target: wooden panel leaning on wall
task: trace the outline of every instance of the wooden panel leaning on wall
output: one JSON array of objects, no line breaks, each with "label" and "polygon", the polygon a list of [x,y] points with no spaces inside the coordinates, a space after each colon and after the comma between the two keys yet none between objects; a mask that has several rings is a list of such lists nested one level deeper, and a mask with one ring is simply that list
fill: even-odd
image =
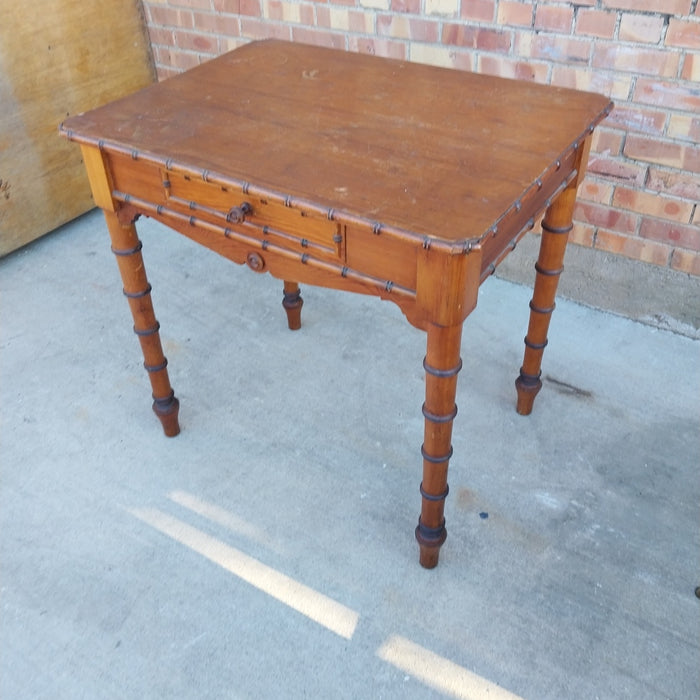
[{"label": "wooden panel leaning on wall", "polygon": [[0,256],[5,255],[76,217],[94,206],[80,154],[56,136],[57,125],[69,115],[88,110],[141,88],[154,80],[154,72],[139,0],[103,0],[99,3],[86,3],[79,0],[52,0],[37,4],[0,0],[0,175]]}]

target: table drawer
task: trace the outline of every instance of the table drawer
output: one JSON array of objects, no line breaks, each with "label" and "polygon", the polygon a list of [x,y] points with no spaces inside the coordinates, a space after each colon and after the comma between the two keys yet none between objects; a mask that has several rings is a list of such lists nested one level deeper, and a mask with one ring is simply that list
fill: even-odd
[{"label": "table drawer", "polygon": [[260,235],[286,248],[297,249],[306,249],[309,254],[326,259],[345,260],[344,227],[327,216],[304,208],[295,203],[280,201],[247,192],[233,185],[224,185],[182,173],[165,170],[161,174],[165,191],[166,207],[229,228],[244,227],[249,234],[253,229]]}]

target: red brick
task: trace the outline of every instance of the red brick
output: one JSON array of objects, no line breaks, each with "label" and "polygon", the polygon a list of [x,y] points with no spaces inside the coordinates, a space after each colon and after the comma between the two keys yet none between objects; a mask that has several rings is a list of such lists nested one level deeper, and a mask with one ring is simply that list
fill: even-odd
[{"label": "red brick", "polygon": [[476,44],[476,35],[478,28],[460,23],[444,23],[442,33],[441,40],[443,44],[452,45],[466,46],[474,48]]},{"label": "red brick", "polygon": [[[287,3],[285,7],[285,15],[286,21],[290,21],[310,27],[326,27],[338,32],[355,32],[367,34],[370,23],[374,23],[374,14],[360,10],[342,7],[321,5],[316,5],[316,22],[313,18],[313,7],[309,5],[302,5]],[[307,7],[311,10],[311,18],[302,17],[298,19],[290,19],[290,13]],[[406,16],[397,16],[397,22],[406,22]]]},{"label": "red brick", "polygon": [[198,12],[194,14],[194,27],[199,30],[205,31],[216,34],[221,34],[227,36],[237,36],[240,32],[240,19],[236,16],[225,14],[200,13]]},{"label": "red brick", "polygon": [[632,184],[639,186],[643,185],[647,176],[647,172],[648,166],[640,163],[634,163],[604,156],[598,156],[593,154],[589,160],[588,171],[593,174],[621,183]]},{"label": "red brick", "polygon": [[172,65],[171,54],[171,47],[159,47],[161,46],[153,48],[154,59],[157,65],[170,66]]},{"label": "red brick", "polygon": [[193,68],[200,64],[200,58],[198,54],[194,53],[174,50],[171,54],[171,65],[181,72]]},{"label": "red brick", "polygon": [[322,5],[320,4],[315,7],[316,19],[316,26],[319,27],[329,28],[331,26],[330,11],[330,7],[325,4]]},{"label": "red brick", "polygon": [[700,143],[700,116],[696,116],[679,114],[672,114],[669,121],[667,133],[669,137],[683,140],[687,140],[696,143]]},{"label": "red brick", "polygon": [[350,51],[404,60],[407,58],[406,43],[377,38],[350,37],[348,41],[348,47]]},{"label": "red brick", "polygon": [[220,13],[239,14],[240,6],[240,0],[213,0],[213,7],[215,11]]},{"label": "red brick", "polygon": [[505,25],[531,27],[533,22],[533,5],[529,3],[515,2],[507,0],[501,0],[498,5],[497,22],[501,26]]},{"label": "red brick", "polygon": [[241,27],[241,36],[252,39],[276,38],[288,40],[292,38],[291,29],[289,26],[265,21],[258,18],[246,17],[240,17]]},{"label": "red brick", "polygon": [[682,169],[683,163],[683,153],[684,147],[679,144],[667,141],[663,141],[658,139],[651,139],[641,136],[629,134],[624,147],[624,155],[630,158],[663,165],[679,169]]},{"label": "red brick", "polygon": [[639,43],[651,43],[656,44],[660,42],[661,37],[664,26],[664,19],[660,16],[628,13],[624,13],[621,18],[620,22],[619,37],[620,41],[629,41]]},{"label": "red brick", "polygon": [[181,31],[175,30],[174,35],[177,48],[193,51],[214,54],[217,52],[217,42],[216,38],[201,33]]},{"label": "red brick", "polygon": [[696,54],[688,53],[684,57],[684,62],[681,74],[681,77],[685,80],[696,82],[700,82],[700,53]]},{"label": "red brick", "polygon": [[553,65],[551,76],[551,84],[559,86],[591,92],[596,92],[609,95],[617,99],[621,95],[628,96],[630,88],[631,77],[602,71],[595,71],[586,66],[577,67],[564,64]]},{"label": "red brick", "polygon": [[594,243],[595,228],[579,222],[574,221],[572,230],[569,232],[568,242],[571,243],[587,247],[592,247]]},{"label": "red brick", "polygon": [[417,40],[429,42],[437,42],[439,38],[439,23],[425,19],[415,19],[411,18],[409,21],[410,33],[410,38],[413,40]]},{"label": "red brick", "polygon": [[599,229],[596,235],[595,248],[638,260],[662,266],[667,266],[672,248],[660,243],[617,234],[616,232]]},{"label": "red brick", "polygon": [[410,60],[422,64],[440,66],[463,70],[472,71],[474,67],[473,52],[469,51],[462,51],[452,47],[429,45],[431,44],[413,43],[410,49]]},{"label": "red brick", "polygon": [[437,42],[439,38],[439,22],[431,20],[407,17],[403,15],[377,15],[377,33],[381,36],[388,36],[396,38],[400,38],[433,43]]},{"label": "red brick", "polygon": [[694,201],[700,201],[700,177],[669,171],[654,167],[649,168],[648,178],[646,184],[647,188],[670,194]]},{"label": "red brick", "polygon": [[593,134],[591,152],[615,156],[620,155],[623,139],[624,132],[607,128],[597,128]]},{"label": "red brick", "polygon": [[612,185],[594,180],[587,176],[579,189],[578,196],[581,199],[598,204],[609,205],[611,200],[613,189]]},{"label": "red brick", "polygon": [[690,251],[675,249],[672,253],[670,264],[671,268],[695,276],[700,276],[700,254]]},{"label": "red brick", "polygon": [[611,229],[621,233],[633,234],[636,231],[639,219],[635,214],[606,206],[595,204],[583,201],[577,201],[575,209],[575,218],[580,221],[594,226]]},{"label": "red brick", "polygon": [[570,33],[573,19],[573,7],[537,5],[535,15],[534,27],[538,30],[545,30],[568,34]]},{"label": "red brick", "polygon": [[592,65],[597,68],[631,72],[637,74],[647,74],[657,76],[672,77],[677,76],[680,59],[680,52],[675,52],[651,49],[641,49],[635,46],[630,46],[617,43],[600,43],[595,46]]},{"label": "red brick", "polygon": [[690,202],[663,196],[657,193],[643,192],[622,187],[616,187],[613,197],[612,204],[620,208],[631,210],[638,213],[680,223],[688,223],[692,214],[693,206]]},{"label": "red brick", "polygon": [[663,134],[664,128],[666,123],[667,113],[662,111],[646,109],[634,104],[622,105],[616,104],[614,109],[606,120],[608,124],[619,126],[629,131],[643,133],[656,136]]},{"label": "red brick", "polygon": [[630,134],[625,142],[624,153],[627,157],[652,163],[664,165],[670,167],[693,172],[700,172],[700,148],[657,139],[650,139],[640,136]]},{"label": "red brick", "polygon": [[512,32],[507,31],[484,29],[480,29],[477,35],[476,42],[476,49],[484,51],[499,52],[509,52],[513,42]]},{"label": "red brick", "polygon": [[150,40],[152,46],[164,46],[171,47],[175,45],[173,33],[171,29],[158,28],[151,26],[148,29]]},{"label": "red brick", "polygon": [[588,35],[603,38],[612,39],[614,35],[617,17],[615,13],[601,11],[593,9],[580,9],[577,15],[576,26],[576,33]]},{"label": "red brick", "polygon": [[477,72],[501,77],[545,83],[549,73],[549,65],[543,62],[527,61],[522,61],[503,56],[482,55],[478,56],[477,67]]},{"label": "red brick", "polygon": [[188,10],[181,10],[163,6],[152,6],[148,8],[151,19],[151,25],[157,25],[185,29],[194,27],[192,12]]},{"label": "red brick", "polygon": [[461,18],[474,21],[491,22],[494,20],[496,3],[495,0],[467,0],[462,2],[460,16]]},{"label": "red brick", "polygon": [[695,49],[700,49],[700,21],[685,21],[674,18],[670,18],[665,41],[666,45]]},{"label": "red brick", "polygon": [[541,34],[533,37],[532,42],[532,57],[557,62],[574,63],[587,63],[589,59],[591,47],[591,40],[564,37],[560,37],[549,35]]},{"label": "red brick", "polygon": [[[196,31],[204,33],[216,34],[219,33],[217,21],[223,15],[206,12],[193,12],[193,27]],[[227,15],[227,19],[231,19],[231,17]]]},{"label": "red brick", "polygon": [[602,0],[602,7],[612,9],[633,10],[642,12],[684,15],[689,13],[692,0]]},{"label": "red brick", "polygon": [[[281,0],[268,0],[267,5],[267,10],[266,19],[277,21],[283,21],[284,16],[283,11],[283,6]],[[319,26],[328,26],[328,24],[321,21],[320,15],[318,21],[318,22]],[[317,9],[326,11],[329,9],[325,6],[322,8]]]},{"label": "red brick", "polygon": [[401,12],[413,14],[420,14],[421,10],[421,0],[391,0],[391,10],[395,12]]},{"label": "red brick", "polygon": [[261,12],[261,5],[260,0],[240,0],[240,9],[239,11],[240,15],[255,17],[260,17],[262,13]]},{"label": "red brick", "polygon": [[[305,24],[309,26],[313,25],[314,21],[314,6],[309,3],[301,3],[299,6],[299,21],[301,24]],[[356,15],[362,15],[362,12],[353,13],[353,17]],[[316,9],[318,10],[326,6],[318,5]],[[351,18],[350,22],[353,23],[353,19]]]},{"label": "red brick", "polygon": [[[367,33],[367,26],[371,16],[368,12],[349,9],[348,12],[349,30],[352,32],[363,33]],[[302,16],[302,24],[313,25],[313,13],[308,21],[306,21]],[[386,54],[378,54],[382,56]]]},{"label": "red brick", "polygon": [[642,221],[639,234],[642,238],[650,239],[691,250],[700,251],[700,227],[689,225],[685,225],[673,222],[664,221],[660,219],[645,217]]},{"label": "red brick", "polygon": [[296,42],[321,46],[332,48],[345,49],[345,35],[326,31],[321,31],[309,28],[296,26],[292,28],[292,40]]},{"label": "red brick", "polygon": [[700,147],[694,146],[684,146],[683,165],[683,170],[695,173],[700,173]]},{"label": "red brick", "polygon": [[169,4],[173,6],[180,6],[185,7],[189,9],[211,10],[211,0],[170,0]]},{"label": "red brick", "polygon": [[637,81],[634,96],[634,101],[673,109],[694,112],[700,111],[700,92],[694,87],[685,87],[674,82],[658,81],[653,79],[640,77]]},{"label": "red brick", "polygon": [[473,27],[464,24],[444,23],[442,34],[442,44],[453,45],[495,52],[509,52],[512,40],[510,33],[496,30]]}]

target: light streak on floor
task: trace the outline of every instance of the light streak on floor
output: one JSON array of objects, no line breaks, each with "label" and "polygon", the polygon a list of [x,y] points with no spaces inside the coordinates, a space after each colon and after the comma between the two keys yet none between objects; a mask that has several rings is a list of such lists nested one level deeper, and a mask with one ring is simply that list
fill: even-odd
[{"label": "light streak on floor", "polygon": [[356,612],[250,556],[195,528],[154,508],[129,509],[131,514],[159,531],[203,556],[259,590],[267,594],[345,639],[352,639],[359,617]]},{"label": "light streak on floor", "polygon": [[267,535],[258,528],[227,510],[215,504],[210,503],[184,491],[176,490],[168,493],[168,498],[175,503],[183,507],[256,543],[278,552],[278,549]]},{"label": "light streak on floor", "polygon": [[522,699],[488,680],[445,658],[406,639],[394,634],[386,640],[376,653],[378,657],[440,692],[460,700],[522,700]]},{"label": "light streak on floor", "polygon": [[[135,517],[167,536],[201,555],[247,583],[345,639],[352,639],[359,620],[359,614],[353,610],[210,535],[174,517],[154,508],[127,509]],[[399,635],[390,635],[376,651],[377,657],[444,695],[460,700],[521,700],[523,699],[473,672]],[[170,500],[219,524],[258,540],[259,534],[256,528],[224,510],[184,492],[176,491],[169,494]]]}]

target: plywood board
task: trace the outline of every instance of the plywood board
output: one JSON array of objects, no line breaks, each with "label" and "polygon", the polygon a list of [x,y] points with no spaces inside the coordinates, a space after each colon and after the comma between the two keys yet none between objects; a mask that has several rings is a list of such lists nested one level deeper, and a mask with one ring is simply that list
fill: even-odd
[{"label": "plywood board", "polygon": [[4,255],[94,207],[78,148],[58,136],[57,126],[66,116],[84,111],[141,88],[154,80],[154,72],[140,4],[137,0],[101,0],[93,3],[82,0],[47,0],[21,4],[13,0],[0,0],[0,255]]}]

